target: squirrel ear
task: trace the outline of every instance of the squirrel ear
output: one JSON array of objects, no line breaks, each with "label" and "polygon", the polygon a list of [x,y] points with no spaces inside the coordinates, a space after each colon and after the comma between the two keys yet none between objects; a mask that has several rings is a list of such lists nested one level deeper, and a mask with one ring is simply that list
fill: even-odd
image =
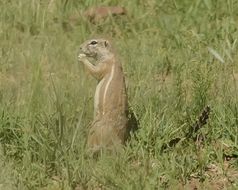
[{"label": "squirrel ear", "polygon": [[109,47],[110,43],[109,45],[109,41],[105,40],[104,42],[104,46],[107,47]]}]

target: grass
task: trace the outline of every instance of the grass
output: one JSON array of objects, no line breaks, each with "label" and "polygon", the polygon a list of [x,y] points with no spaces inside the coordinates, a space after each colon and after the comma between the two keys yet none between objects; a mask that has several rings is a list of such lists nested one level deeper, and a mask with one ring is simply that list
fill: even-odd
[{"label": "grass", "polygon": [[[159,1],[117,0],[98,1],[90,0],[84,1],[71,0],[52,1],[51,6],[47,0],[37,1],[33,0],[13,1],[1,0],[0,5],[0,144],[0,189],[67,189],[129,189],[190,189],[194,184],[201,189],[216,189],[215,184],[225,189],[237,189],[238,156],[238,53],[238,29],[237,25],[238,13],[238,2],[234,0],[177,0]],[[97,161],[86,157],[84,144],[86,139],[87,127],[92,119],[93,111],[93,99],[96,81],[85,73],[83,67],[77,61],[78,48],[82,42],[94,35],[102,35],[111,38],[122,62],[126,76],[130,104],[140,120],[140,128],[122,152],[116,155],[103,155]],[[188,129],[196,120],[205,105],[210,105],[212,110],[208,123],[199,132],[205,139],[201,146],[190,140],[182,140],[175,147],[161,153],[161,146],[172,139],[178,137],[182,138]],[[79,15],[89,7],[99,5],[120,5],[126,7],[128,15],[116,18],[108,18],[94,25]]]}]

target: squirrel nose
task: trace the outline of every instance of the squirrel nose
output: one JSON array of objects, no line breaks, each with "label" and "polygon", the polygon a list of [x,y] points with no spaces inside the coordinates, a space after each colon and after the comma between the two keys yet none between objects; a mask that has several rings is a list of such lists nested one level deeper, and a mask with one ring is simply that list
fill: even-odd
[{"label": "squirrel nose", "polygon": [[80,45],[79,50],[79,52],[82,52],[83,49]]}]

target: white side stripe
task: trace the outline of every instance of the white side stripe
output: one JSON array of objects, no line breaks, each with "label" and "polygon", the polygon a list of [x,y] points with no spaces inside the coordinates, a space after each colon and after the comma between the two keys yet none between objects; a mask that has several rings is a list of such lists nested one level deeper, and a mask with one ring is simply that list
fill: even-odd
[{"label": "white side stripe", "polygon": [[[102,103],[103,107],[105,105],[104,101],[105,102],[107,91],[110,84],[112,80],[114,75],[115,65],[113,65],[111,69],[110,77],[109,78],[106,85],[103,98],[103,105]],[[103,109],[103,116],[104,114],[104,107]]]},{"label": "white side stripe", "polygon": [[99,107],[98,109],[100,98],[100,93],[102,85],[104,84],[105,78],[103,78],[99,83],[96,88],[96,90],[94,98],[94,118],[95,118],[97,114]]}]

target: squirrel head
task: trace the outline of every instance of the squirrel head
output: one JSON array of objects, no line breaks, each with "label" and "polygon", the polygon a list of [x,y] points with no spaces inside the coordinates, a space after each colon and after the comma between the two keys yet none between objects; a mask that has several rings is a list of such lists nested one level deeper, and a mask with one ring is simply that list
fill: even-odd
[{"label": "squirrel head", "polygon": [[108,40],[102,39],[92,39],[83,43],[80,47],[80,50],[82,54],[83,52],[86,56],[91,57],[95,59],[100,59],[98,58],[104,57],[111,53],[111,46]]}]

